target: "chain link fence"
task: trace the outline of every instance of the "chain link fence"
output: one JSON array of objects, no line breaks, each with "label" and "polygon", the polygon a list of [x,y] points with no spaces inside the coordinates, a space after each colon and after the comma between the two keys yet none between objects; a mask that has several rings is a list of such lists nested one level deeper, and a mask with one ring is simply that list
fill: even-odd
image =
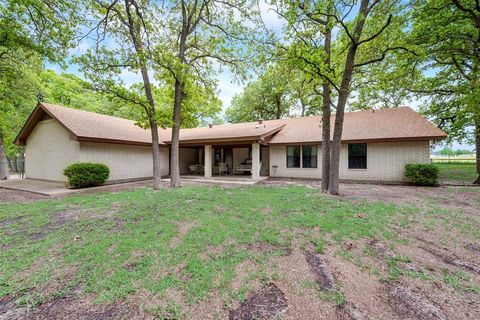
[{"label": "chain link fence", "polygon": [[0,161],[0,177],[3,177],[7,175],[11,175],[9,176],[15,175],[19,177],[20,179],[24,179],[25,177],[25,159],[23,158],[17,158],[13,159],[7,159],[6,163],[6,167],[4,161]]}]

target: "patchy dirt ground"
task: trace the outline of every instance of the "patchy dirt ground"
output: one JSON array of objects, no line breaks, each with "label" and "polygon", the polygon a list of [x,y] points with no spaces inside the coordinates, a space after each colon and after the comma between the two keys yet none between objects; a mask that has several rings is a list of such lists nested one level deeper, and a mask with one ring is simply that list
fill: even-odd
[{"label": "patchy dirt ground", "polygon": [[33,201],[48,198],[48,197],[33,193],[14,190],[6,189],[0,187],[0,203],[15,202],[22,202]]},{"label": "patchy dirt ground", "polygon": [[[480,187],[475,186],[447,187],[423,187],[396,185],[363,184],[347,183],[343,183],[340,187],[341,197],[349,199],[353,199],[377,201],[383,201],[400,205],[407,204],[413,204],[427,206],[434,202],[442,207],[449,208],[455,208],[470,209],[475,210],[478,214],[478,198],[480,195]],[[320,189],[320,184],[319,180],[282,179],[279,178],[275,179],[271,179],[261,182],[262,185],[271,186],[280,186],[299,185],[311,188]]]},{"label": "patchy dirt ground", "polygon": [[[356,184],[343,184],[341,197],[347,201],[380,201],[401,206],[417,206],[423,213],[406,218],[408,229],[396,224],[383,239],[355,239],[344,242],[338,242],[327,237],[323,246],[319,248],[300,237],[292,240],[292,245],[287,249],[264,242],[238,246],[246,251],[265,256],[275,252],[264,262],[249,257],[236,267],[230,288],[233,292],[245,288],[243,299],[233,296],[229,299],[217,292],[212,292],[207,300],[189,301],[179,288],[171,288],[158,295],[143,291],[133,292],[128,298],[109,304],[95,304],[95,295],[85,291],[82,285],[67,289],[62,296],[53,297],[37,306],[25,307],[18,303],[21,296],[6,296],[0,299],[0,319],[233,319],[237,320],[258,319],[321,319],[344,320],[384,319],[453,320],[480,319],[480,238],[478,233],[480,213],[480,193],[478,188],[426,188]],[[55,228],[82,215],[94,219],[95,212],[79,210],[73,206],[61,212],[48,228]],[[183,224],[177,225],[178,233],[169,243],[172,248],[177,247],[190,231],[202,226],[186,219]],[[0,202],[15,202],[32,201],[43,198],[20,193],[4,192],[0,189]],[[317,181],[268,180],[261,184],[272,187],[280,187],[299,184],[311,188],[319,188]],[[221,246],[207,248],[203,259],[212,259],[225,254],[224,248],[236,244],[232,242]],[[322,228],[308,230],[317,238],[322,238]],[[113,186],[101,192],[120,192],[126,188]],[[217,205],[213,210],[220,215],[228,209]],[[471,222],[471,228],[468,224],[457,226],[458,219]],[[110,218],[120,209],[113,203]],[[273,209],[264,207],[262,214],[269,215]],[[140,183],[127,188],[136,188],[146,186]],[[129,265],[126,270],[133,273],[135,268]],[[59,283],[68,275],[59,275]],[[3,220],[3,224],[19,222]],[[357,219],[365,219],[362,214]]]},{"label": "patchy dirt ground", "polygon": [[[0,187],[0,203],[23,202],[47,199],[56,199],[68,197],[74,195],[81,195],[101,193],[112,192],[118,192],[152,186],[152,181],[140,181],[130,183],[107,185],[99,187],[93,188],[79,189],[74,193],[56,196],[49,196],[23,191],[8,189]],[[192,180],[186,180],[182,181],[182,186],[189,186],[212,185],[203,182]],[[225,188],[231,188],[240,187],[243,185],[229,184],[215,184],[220,185]],[[169,183],[164,181],[161,185],[165,188],[169,188]]]}]

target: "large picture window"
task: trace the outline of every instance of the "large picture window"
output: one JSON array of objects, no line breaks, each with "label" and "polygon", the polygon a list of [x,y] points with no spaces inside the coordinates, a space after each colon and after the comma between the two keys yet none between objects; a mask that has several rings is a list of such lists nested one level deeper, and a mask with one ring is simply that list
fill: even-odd
[{"label": "large picture window", "polygon": [[287,168],[317,168],[317,149],[316,145],[295,145],[291,146],[287,146]]},{"label": "large picture window", "polygon": [[348,147],[348,168],[351,169],[367,169],[367,144],[349,144]]},{"label": "large picture window", "polygon": [[290,168],[300,168],[300,154],[301,146],[297,145],[299,146],[287,146],[287,167]]},{"label": "large picture window", "polygon": [[314,145],[303,145],[302,148],[302,167],[305,168],[317,168],[317,147]]}]

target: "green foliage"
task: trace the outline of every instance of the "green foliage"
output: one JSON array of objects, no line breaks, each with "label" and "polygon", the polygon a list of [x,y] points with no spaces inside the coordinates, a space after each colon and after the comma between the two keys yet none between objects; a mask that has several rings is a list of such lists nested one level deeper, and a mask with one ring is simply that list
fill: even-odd
[{"label": "green foliage", "polygon": [[269,68],[256,80],[247,84],[242,93],[234,95],[231,105],[226,111],[226,120],[233,123],[254,121],[261,119],[267,120],[274,119],[278,119],[294,115],[313,115],[319,113],[320,103],[318,96],[314,91],[313,80],[308,78],[300,71],[293,66],[280,62]]},{"label": "green foliage", "polygon": [[405,164],[405,175],[410,182],[416,185],[425,186],[437,186],[439,182],[438,175],[439,177],[439,169],[436,165],[432,164]]},{"label": "green foliage", "polygon": [[[182,122],[180,127],[187,128],[191,128],[210,123],[219,121],[219,115],[222,109],[222,103],[218,96],[218,92],[215,85],[211,86],[206,86],[200,82],[194,81],[187,81],[184,89],[185,95],[184,99],[182,103],[181,116]],[[157,116],[158,122],[164,124],[168,127],[172,126],[174,95],[174,86],[170,80],[158,86],[154,86],[154,97],[158,111]],[[146,124],[146,118],[142,123]]]},{"label": "green foliage", "polygon": [[459,156],[463,155],[467,155],[475,153],[473,152],[475,151],[471,151],[467,149],[457,149],[453,152],[455,152],[455,155]]},{"label": "green foliage", "polygon": [[[425,76],[418,84],[420,90],[431,98],[430,102],[421,109],[450,133],[450,139],[456,139],[472,141],[474,137],[473,132],[465,129],[475,124],[475,119],[480,119],[479,100],[479,88],[478,81],[480,73],[480,57],[478,53],[480,27],[473,17],[480,20],[480,12],[476,9],[473,1],[430,0],[422,2],[417,2],[414,8],[416,12],[412,32],[412,40],[418,44],[418,51],[422,53],[420,66],[424,72]],[[464,14],[468,11],[472,14]],[[465,39],[475,39],[470,41]]]},{"label": "green foliage", "polygon": [[11,143],[19,129],[20,122],[24,120],[35,102],[35,97],[39,89],[38,72],[41,68],[44,59],[61,63],[65,57],[69,48],[73,47],[78,25],[83,16],[79,0],[61,0],[55,1],[33,0],[5,0],[0,2],[0,140],[0,159],[4,159],[6,155],[18,154],[22,151]]},{"label": "green foliage", "polygon": [[456,154],[455,151],[448,147],[444,147],[443,149],[439,151],[439,154],[447,156],[451,156]]},{"label": "green foliage", "polygon": [[[350,39],[344,28],[348,28],[351,36],[356,21],[362,18],[360,14],[356,18],[354,12],[359,8],[359,2],[350,3],[331,1],[303,1],[299,11],[298,3],[285,1],[280,8],[288,23],[285,32],[285,36],[289,44],[282,48],[286,59],[308,78],[316,79],[318,85],[327,82],[334,85],[333,97],[337,96],[345,65]],[[399,56],[408,55],[410,50],[406,37],[410,12],[408,4],[393,0],[374,4],[366,20],[354,62],[355,66],[351,85],[352,93],[349,104],[353,109],[391,106],[392,101],[398,106],[404,97],[408,95],[403,87],[397,86],[397,94],[392,94],[389,87],[383,83],[392,83],[384,80],[409,82],[411,64],[404,62],[401,66],[396,63]],[[332,30],[331,58],[328,64],[325,48],[325,37],[324,33],[327,28]],[[336,16],[339,20],[331,18],[326,25],[329,10],[331,16]],[[343,27],[338,21],[343,20]],[[390,14],[391,18],[387,24]]]},{"label": "green foliage", "polygon": [[[245,3],[228,4],[222,1],[195,2],[183,1],[176,4],[170,2],[160,5],[154,2],[136,1],[116,2],[111,7],[97,2],[89,8],[94,18],[100,20],[106,18],[115,22],[96,26],[99,46],[89,48],[86,53],[74,60],[82,65],[85,76],[98,90],[112,96],[112,98],[140,111],[135,113],[138,124],[143,127],[150,127],[152,119],[161,127],[172,127],[175,96],[179,94],[181,127],[192,127],[209,122],[218,122],[221,105],[218,95],[216,73],[216,66],[226,64],[240,73],[242,68],[240,56],[245,56],[247,49],[242,40],[251,36],[243,22],[252,14]],[[136,83],[129,87],[125,86],[121,76],[123,71],[140,73],[142,67],[148,69],[148,74],[155,80],[155,85],[151,84],[155,106],[152,110],[146,95],[146,83]],[[125,21],[130,21],[126,15],[133,16],[132,22],[139,33],[133,38],[131,31]],[[134,43],[135,37],[146,44],[140,46]],[[118,45],[113,46],[106,40],[114,40]],[[176,85],[180,89],[175,92]],[[108,14],[115,11],[115,15]]]},{"label": "green foliage", "polygon": [[64,169],[64,175],[68,177],[69,185],[75,188],[80,188],[91,187],[101,185],[108,179],[110,171],[107,165],[99,163],[77,163],[70,165]]},{"label": "green foliage", "polygon": [[[16,56],[20,52],[27,54],[37,54],[50,60],[50,61],[61,62],[66,55],[68,49],[74,46],[74,38],[77,34],[78,30],[77,28],[83,16],[82,7],[80,1],[76,0],[59,0],[55,1],[31,0],[3,0],[0,4],[0,48],[2,53],[0,57],[0,63],[8,62],[11,66],[14,64],[18,65],[23,63],[22,56]],[[0,73],[3,73],[4,69],[2,67]]]},{"label": "green foliage", "polygon": [[439,154],[447,156],[455,156],[468,155],[473,153],[475,152],[465,149],[455,149],[455,150],[447,146],[445,147],[439,151],[438,152]]},{"label": "green foliage", "polygon": [[8,156],[20,153],[20,148],[14,145],[13,142],[21,127],[36,104],[36,95],[41,89],[41,80],[38,75],[41,71],[41,58],[37,55],[26,56],[23,52],[17,52],[18,58],[23,57],[24,61],[15,67],[15,71],[11,70],[1,74],[0,79],[0,131],[3,131],[3,141],[6,155]]},{"label": "green foliage", "polygon": [[40,73],[41,85],[41,91],[44,97],[44,101],[55,104],[59,104],[67,107],[116,116],[129,119],[135,119],[136,113],[130,108],[126,104],[120,103],[108,95],[100,93],[86,81],[73,74],[63,73],[57,73],[52,70],[45,70]]},{"label": "green foliage", "polygon": [[0,78],[0,95],[2,99],[0,106],[0,126],[3,130],[4,136],[4,144],[7,156],[18,155],[22,149],[13,144],[14,139],[37,103],[36,95],[40,92],[43,96],[43,100],[49,103],[60,104],[68,107],[131,119],[137,119],[139,110],[130,108],[128,104],[122,103],[104,94],[99,93],[85,81],[74,75],[63,73],[59,74],[51,70],[43,70],[41,66],[41,60],[38,56],[34,55],[18,66],[15,72],[15,76]]}]

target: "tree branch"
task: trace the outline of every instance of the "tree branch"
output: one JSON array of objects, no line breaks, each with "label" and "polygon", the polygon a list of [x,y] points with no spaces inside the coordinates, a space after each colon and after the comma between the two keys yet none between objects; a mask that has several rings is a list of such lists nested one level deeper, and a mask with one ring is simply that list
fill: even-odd
[{"label": "tree branch", "polygon": [[[479,23],[480,18],[478,17],[472,9],[469,9],[465,7],[461,4],[459,0],[452,0],[452,1],[458,9],[470,15],[473,20],[477,23]],[[476,1],[477,7],[478,5],[478,1]]]},{"label": "tree branch", "polygon": [[386,22],[382,27],[381,29],[371,36],[365,39],[358,42],[358,45],[369,42],[373,40],[377,37],[381,35],[384,31],[390,24],[393,16],[394,15],[390,14]]},{"label": "tree branch", "polygon": [[385,49],[382,53],[380,57],[374,58],[370,60],[363,62],[355,64],[354,63],[354,68],[356,68],[364,66],[378,62],[382,61],[385,59],[387,52],[397,50],[401,50],[412,53],[413,54],[416,56],[418,56],[418,54],[413,51],[412,51],[407,48],[400,46],[396,46],[398,47],[393,47]]}]

